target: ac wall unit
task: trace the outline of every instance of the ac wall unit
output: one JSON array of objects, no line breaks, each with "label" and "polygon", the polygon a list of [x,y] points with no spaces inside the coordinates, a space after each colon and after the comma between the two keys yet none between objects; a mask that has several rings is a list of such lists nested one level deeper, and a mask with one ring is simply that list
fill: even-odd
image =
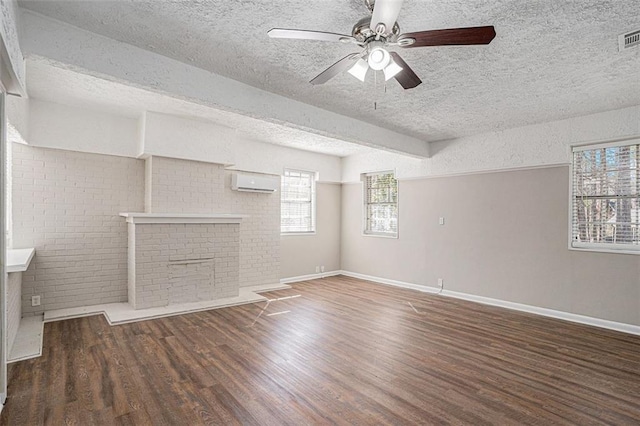
[{"label": "ac wall unit", "polygon": [[238,191],[249,192],[272,193],[278,190],[280,186],[280,176],[259,176],[240,173],[232,173],[232,189]]}]

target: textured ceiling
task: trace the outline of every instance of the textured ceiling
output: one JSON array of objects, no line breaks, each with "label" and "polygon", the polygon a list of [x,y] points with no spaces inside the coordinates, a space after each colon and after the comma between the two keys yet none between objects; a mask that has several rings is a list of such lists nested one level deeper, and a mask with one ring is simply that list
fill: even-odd
[{"label": "textured ceiling", "polygon": [[393,81],[386,89],[379,81],[377,86],[371,76],[364,85],[346,73],[321,86],[312,86],[307,81],[340,58],[355,50],[352,46],[308,41],[270,40],[265,32],[273,26],[349,33],[353,24],[368,12],[361,0],[283,1],[268,0],[172,1],[143,2],[139,1],[26,1],[20,2],[21,6],[86,29],[300,101],[431,141],[577,116],[640,104],[640,47],[618,53],[617,34],[639,28],[638,0],[405,0],[399,19],[403,32],[463,26],[494,25],[498,36],[489,46],[448,47],[406,49],[399,52],[425,82],[416,89],[404,91]]},{"label": "textured ceiling", "polygon": [[43,60],[27,60],[27,87],[31,98],[101,111],[111,114],[133,118],[139,118],[144,111],[157,112],[206,121],[221,126],[234,129],[238,135],[250,139],[315,152],[342,157],[365,152],[372,152],[372,148],[327,137],[217,109],[90,76],[54,66]]}]

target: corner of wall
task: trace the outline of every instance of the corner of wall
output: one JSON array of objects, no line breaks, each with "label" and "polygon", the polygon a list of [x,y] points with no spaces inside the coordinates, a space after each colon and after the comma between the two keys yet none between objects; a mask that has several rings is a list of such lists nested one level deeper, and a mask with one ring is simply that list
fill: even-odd
[{"label": "corner of wall", "polygon": [[144,190],[144,207],[145,213],[152,213],[152,163],[154,157],[150,156],[145,159],[145,167]]},{"label": "corner of wall", "polygon": [[138,133],[137,137],[138,149],[138,157],[143,157],[145,154],[146,140],[146,129],[147,113],[146,111],[141,114],[138,120],[137,127]]},{"label": "corner of wall", "polygon": [[29,140],[29,101],[28,99],[15,96],[6,96],[6,110],[8,126],[8,140],[11,142],[16,142],[26,144]]}]

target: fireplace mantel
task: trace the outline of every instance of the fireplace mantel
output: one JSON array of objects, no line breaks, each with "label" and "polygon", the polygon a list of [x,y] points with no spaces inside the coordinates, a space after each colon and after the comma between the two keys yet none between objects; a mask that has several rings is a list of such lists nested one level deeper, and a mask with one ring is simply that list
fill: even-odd
[{"label": "fireplace mantel", "polygon": [[147,213],[126,212],[118,214],[125,218],[128,223],[139,224],[200,224],[233,223],[237,224],[241,223],[243,219],[248,217],[248,215],[215,213],[207,214],[192,214],[170,213]]}]

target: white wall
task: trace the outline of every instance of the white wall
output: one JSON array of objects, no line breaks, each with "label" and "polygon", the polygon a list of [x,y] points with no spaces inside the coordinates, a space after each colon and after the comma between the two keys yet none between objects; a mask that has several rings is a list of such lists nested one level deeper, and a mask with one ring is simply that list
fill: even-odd
[{"label": "white wall", "polygon": [[132,157],[137,157],[138,135],[138,120],[94,111],[84,108],[77,108],[54,103],[29,99],[28,136],[27,142],[33,146],[62,149],[73,151]]},{"label": "white wall", "polygon": [[147,112],[144,119],[144,140],[140,151],[140,155],[153,155],[231,165],[231,169],[244,170],[262,173],[282,175],[284,168],[300,168],[317,171],[321,181],[341,182],[341,163],[339,157],[320,154],[260,142],[248,139],[240,135],[234,130],[203,121],[189,119],[162,114]]},{"label": "white wall", "polygon": [[396,172],[396,177],[400,179],[405,178],[410,178],[418,176],[424,176],[427,172],[425,159],[418,159],[397,154],[381,151],[375,151],[367,153],[354,155],[342,158],[342,172],[343,182],[359,182],[361,173],[392,170]]},{"label": "white wall", "polygon": [[570,160],[570,146],[595,141],[626,138],[640,135],[640,106],[633,107],[563,120],[465,137],[431,144],[431,157],[423,161],[401,156],[394,156],[383,153],[366,154],[349,157],[343,160],[343,182],[358,182],[361,172],[396,169],[398,178],[445,175],[488,170],[495,170],[546,165],[568,164]]},{"label": "white wall", "polygon": [[7,119],[9,126],[7,138],[11,142],[25,143],[28,138],[28,131],[29,127],[28,123],[29,117],[29,101],[28,99],[15,96],[6,96],[6,109]]},{"label": "white wall", "polygon": [[426,160],[428,175],[438,175],[471,171],[488,170],[544,165],[565,164],[570,162],[570,145],[632,137],[640,135],[640,106],[627,108],[547,123],[511,129],[501,132],[484,134],[433,144],[433,158]]}]

